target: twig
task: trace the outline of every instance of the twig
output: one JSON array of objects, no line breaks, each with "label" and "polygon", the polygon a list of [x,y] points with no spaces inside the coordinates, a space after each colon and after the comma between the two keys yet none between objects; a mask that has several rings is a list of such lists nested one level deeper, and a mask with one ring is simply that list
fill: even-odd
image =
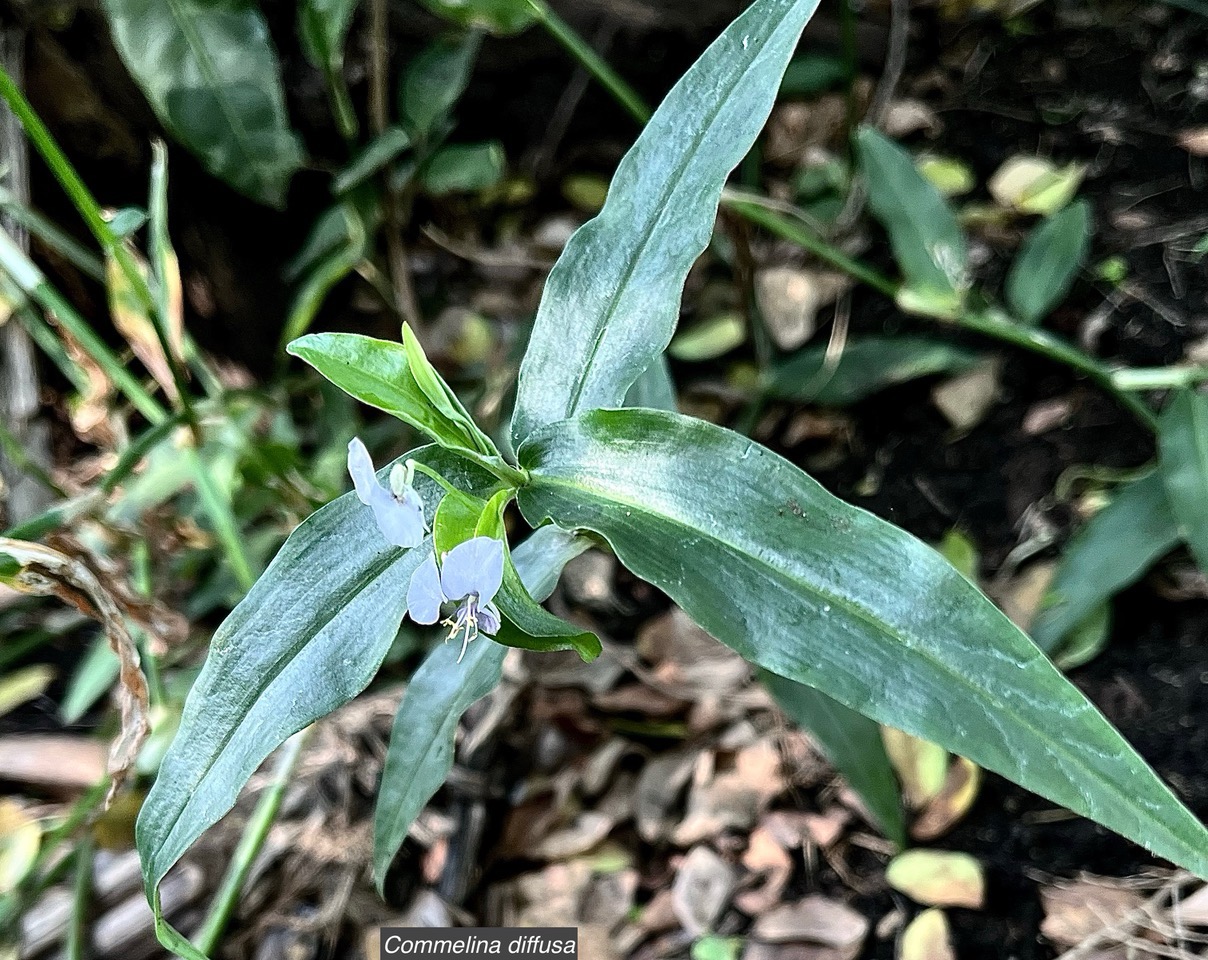
[{"label": "twig", "polygon": [[1196,880],[1191,873],[1179,873],[1144,903],[1131,911],[1114,924],[1105,927],[1085,939],[1081,943],[1060,955],[1057,960],[1088,960],[1100,947],[1129,938],[1136,927],[1155,914],[1159,907],[1175,893]]},{"label": "twig", "polygon": [[[411,278],[406,249],[402,237],[402,222],[397,191],[392,187],[388,173],[383,173],[385,225],[387,252],[395,306],[400,315],[415,329],[422,329],[422,321]],[[370,0],[370,20],[369,109],[371,130],[379,136],[388,126],[389,46],[388,0]]]},{"label": "twig", "polygon": [[[864,118],[866,123],[876,127],[880,126],[900,82],[907,58],[910,19],[909,0],[890,0],[890,23],[886,61],[882,74]],[[842,234],[851,229],[862,214],[867,198],[867,187],[863,180],[857,178],[852,184],[843,207],[834,224],[834,234]]]}]

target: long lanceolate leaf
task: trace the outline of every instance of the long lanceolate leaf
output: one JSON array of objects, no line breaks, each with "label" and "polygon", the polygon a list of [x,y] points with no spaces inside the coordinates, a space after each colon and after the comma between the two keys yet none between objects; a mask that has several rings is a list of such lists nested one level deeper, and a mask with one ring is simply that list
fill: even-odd
[{"label": "long lanceolate leaf", "polygon": [[774,673],[817,688],[871,718],[938,743],[1148,847],[1157,854],[1208,876],[1208,833],[1089,701],[1069,683],[1034,644],[935,551],[899,529],[836,499],[793,465],[736,433],[662,411],[595,411],[542,430],[523,444],[518,457],[532,473],[532,483],[520,491],[519,505],[531,523],[548,517],[566,527],[591,529],[606,537],[628,569],[666,591],[700,625],[749,660]]},{"label": "long lanceolate leaf", "polygon": [[[260,580],[216,632],[206,662],[185,703],[180,730],[167,753],[139,816],[136,834],[148,897],[153,900],[161,879],[189,846],[232,807],[240,790],[267,755],[291,735],[352,698],[369,684],[395,636],[404,613],[409,576],[429,545],[404,552],[388,545],[378,532],[368,511],[351,492],[322,508],[296,529]],[[492,479],[434,446],[410,454],[465,488],[488,494]],[[437,498],[436,486],[422,477],[417,486],[430,508]],[[389,466],[378,477],[388,478]]]},{"label": "long lanceolate leaf", "polygon": [[278,207],[283,206],[289,180],[302,162],[301,144],[289,129],[278,61],[263,16],[253,3],[229,0],[103,0],[114,42],[126,65],[164,125],[203,162],[207,169],[250,197]]},{"label": "long lanceolate leaf", "polygon": [[678,317],[680,297],[687,272],[709,242],[724,181],[750,147],[769,114],[784,68],[818,0],[758,0],[723,33],[675,86],[619,166],[600,214],[574,234],[547,281],[530,344],[522,365],[513,430],[517,443],[538,427],[594,408],[620,406],[628,389],[670,341]]}]

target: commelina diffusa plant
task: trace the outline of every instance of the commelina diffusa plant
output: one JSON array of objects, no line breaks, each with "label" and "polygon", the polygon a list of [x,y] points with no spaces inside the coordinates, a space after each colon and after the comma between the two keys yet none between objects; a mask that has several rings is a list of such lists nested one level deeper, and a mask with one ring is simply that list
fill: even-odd
[{"label": "commelina diffusa plant", "polygon": [[[505,649],[575,650],[587,661],[600,653],[599,640],[540,607],[565,563],[595,539],[605,541],[631,572],[659,587],[708,632],[769,674],[778,693],[807,686],[845,709],[938,743],[1148,847],[1169,860],[1208,877],[1208,833],[1103,717],[1020,630],[934,550],[886,522],[837,500],[792,464],[734,432],[673,412],[627,406],[627,398],[648,395],[673,332],[686,273],[710,238],[723,186],[760,131],[814,0],[758,0],[728,28],[675,87],[620,165],[600,215],[576,232],[548,279],[520,376],[512,427],[513,457],[479,429],[406,327],[400,343],[343,334],[310,334],[289,348],[349,394],[406,422],[432,440],[377,475],[362,444],[352,441],[348,464],[356,490],[317,511],[294,532],[260,580],[219,630],[138,822],[137,839],[161,942],[185,956],[200,954],[159,916],[157,886],[189,846],[225,813],[259,764],[291,735],[355,696],[372,681],[407,612],[421,624],[445,617],[453,642],[436,645],[412,679],[395,723],[376,811],[374,865],[379,885],[414,819],[448,774],[458,717],[498,682]],[[535,532],[511,552],[501,518],[512,501]],[[942,287],[944,263],[931,264]]]}]

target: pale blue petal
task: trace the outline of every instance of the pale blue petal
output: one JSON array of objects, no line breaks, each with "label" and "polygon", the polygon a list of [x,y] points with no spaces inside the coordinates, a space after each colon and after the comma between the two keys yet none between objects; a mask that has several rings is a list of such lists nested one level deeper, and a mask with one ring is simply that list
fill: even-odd
[{"label": "pale blue petal", "polygon": [[348,444],[348,456],[347,463],[349,473],[353,481],[358,498],[366,505],[372,505],[373,490],[378,489],[383,489],[377,481],[374,466],[370,455],[364,443],[358,438],[354,437]]},{"label": "pale blue petal", "polygon": [[370,503],[378,528],[386,541],[401,548],[411,548],[416,546],[424,539],[425,527],[422,509],[414,502],[400,502],[383,487],[377,485],[371,495]]},{"label": "pale blue petal", "polygon": [[479,630],[486,635],[494,636],[499,631],[501,624],[501,617],[498,608],[490,601],[481,606],[478,612],[478,620]]},{"label": "pale blue petal", "polygon": [[504,546],[501,541],[490,537],[475,537],[454,547],[443,560],[441,570],[441,585],[446,596],[454,600],[459,600],[473,593],[478,595],[482,604],[491,601],[501,586],[504,558]]},{"label": "pale blue petal", "polygon": [[445,599],[441,591],[440,576],[434,555],[430,555],[413,573],[407,595],[408,612],[413,620],[422,624],[433,624],[440,618],[440,608]]}]

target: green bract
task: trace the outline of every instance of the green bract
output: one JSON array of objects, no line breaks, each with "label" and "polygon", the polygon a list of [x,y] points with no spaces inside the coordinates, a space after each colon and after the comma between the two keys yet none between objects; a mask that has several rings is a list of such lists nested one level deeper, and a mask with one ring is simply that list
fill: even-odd
[{"label": "green bract", "polygon": [[[252,772],[286,738],[357,694],[371,682],[404,617],[412,573],[426,563],[416,594],[430,620],[446,601],[496,601],[500,628],[466,646],[436,644],[413,679],[395,723],[376,814],[374,866],[380,884],[410,826],[449,772],[459,716],[498,682],[506,645],[535,650],[573,649],[588,660],[600,651],[599,639],[540,607],[565,563],[598,534],[632,572],[662,589],[704,629],[768,673],[767,684],[788,712],[830,748],[891,837],[902,838],[901,811],[873,720],[925,738],[1110,827],[1200,875],[1208,875],[1208,833],[1098,711],[980,591],[936,551],[885,521],[837,500],[793,464],[733,431],[664,410],[616,408],[627,402],[674,408],[663,352],[674,332],[684,277],[709,240],[724,182],[760,131],[815,0],[756,0],[676,85],[620,166],[600,214],[575,234],[550,276],[521,368],[513,426],[516,460],[500,450],[430,363],[408,327],[399,343],[340,333],[305,336],[289,348],[348,393],[434,441],[410,454],[401,485],[419,495],[431,534],[411,550],[390,547],[375,524],[373,487],[361,457],[359,480],[369,506],[350,493],[318,511],[294,532],[264,575],[219,630],[138,823],[138,845],[152,904],[162,877],[198,836],[229,809]],[[886,226],[906,278],[902,294],[913,306],[942,314],[959,308],[965,293],[966,245],[950,209],[897,146],[866,130],[857,143],[875,211]],[[1089,549],[1103,527],[1144,523],[1149,542],[1165,547],[1184,535],[1198,553],[1208,550],[1204,515],[1194,495],[1208,472],[1197,425],[1208,417],[1201,399],[1183,394],[1165,416],[1161,471],[1130,485],[1082,536]],[[878,339],[852,344],[877,362],[861,376],[812,352],[778,367],[768,388],[783,396],[846,404],[885,383],[966,366],[974,357],[947,343],[915,338],[903,356]],[[1060,576],[1036,634],[1051,648],[1078,629],[1114,589],[1139,574],[1151,556],[1110,557],[1075,545],[1066,562],[1086,568],[1077,576]],[[1012,301],[1023,319],[1036,320],[1069,284],[1068,268],[1033,289],[1015,283]],[[1024,263],[1040,249],[1078,250],[1081,223],[1074,214],[1049,222],[1028,244]],[[513,501],[535,532],[511,551],[503,515]],[[490,18],[519,8],[495,0],[465,7],[469,22],[500,29]],[[461,558],[490,554],[491,582],[444,560],[462,544]],[[197,953],[158,917],[161,942],[186,956]],[[1080,593],[1069,585],[1092,581],[1100,588]],[[417,131],[430,120],[412,114]]]}]

